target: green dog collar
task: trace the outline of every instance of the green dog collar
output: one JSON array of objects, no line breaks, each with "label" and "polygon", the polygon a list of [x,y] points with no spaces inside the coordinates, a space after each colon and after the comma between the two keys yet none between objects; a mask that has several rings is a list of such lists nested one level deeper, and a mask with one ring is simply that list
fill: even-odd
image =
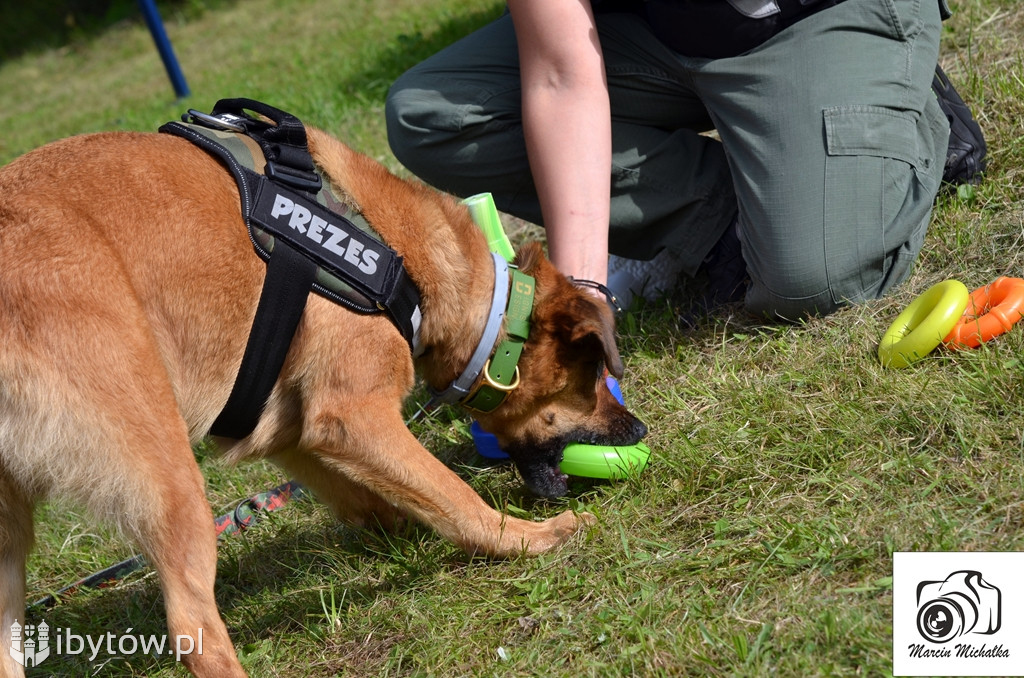
[{"label": "green dog collar", "polygon": [[462,404],[467,408],[482,412],[491,412],[503,403],[508,394],[519,385],[520,378],[518,364],[525,342],[528,337],[535,290],[535,279],[516,269],[512,269],[510,297],[505,319],[507,338],[499,344],[491,358],[486,363],[476,388],[467,395]]}]

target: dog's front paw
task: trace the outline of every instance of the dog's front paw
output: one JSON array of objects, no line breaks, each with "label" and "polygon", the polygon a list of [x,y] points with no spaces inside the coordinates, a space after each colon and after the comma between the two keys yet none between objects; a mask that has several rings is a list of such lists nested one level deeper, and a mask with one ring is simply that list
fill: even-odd
[{"label": "dog's front paw", "polygon": [[566,511],[556,516],[540,523],[535,523],[536,532],[529,541],[527,552],[532,555],[542,553],[558,547],[566,542],[583,529],[597,523],[596,517],[588,513],[576,513],[572,511]]}]

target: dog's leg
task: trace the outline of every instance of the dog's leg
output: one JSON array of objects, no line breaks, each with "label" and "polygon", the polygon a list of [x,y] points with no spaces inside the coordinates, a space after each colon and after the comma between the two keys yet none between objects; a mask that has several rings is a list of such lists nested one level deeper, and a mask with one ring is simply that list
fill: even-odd
[{"label": "dog's leg", "polygon": [[11,653],[11,628],[16,620],[23,626],[25,622],[24,608],[25,598],[25,562],[33,540],[32,504],[6,476],[0,466],[0,678],[16,678],[24,675],[22,664],[15,661]]},{"label": "dog's leg", "polygon": [[[130,296],[111,284],[112,309],[105,300],[85,299],[78,306],[92,302],[95,312],[84,317],[92,323],[71,341],[72,329],[63,330],[48,317],[29,325],[55,329],[48,335],[38,331],[36,343],[53,347],[43,357],[25,361],[20,372],[9,367],[0,371],[19,380],[3,384],[19,396],[5,401],[0,430],[12,442],[13,454],[0,454],[0,479],[4,468],[18,464],[22,475],[36,481],[47,494],[79,501],[99,518],[115,522],[141,545],[144,555],[158,572],[165,602],[170,642],[187,651],[186,635],[193,640],[193,653],[179,657],[195,676],[215,678],[244,676],[214,599],[217,554],[213,515],[205,496],[204,486],[162,357]],[[1,564],[0,595],[19,598],[22,594],[11,580],[21,580],[23,552],[28,538],[23,527]],[[10,508],[0,519],[6,531]],[[30,308],[22,316],[32,317]]]},{"label": "dog's leg", "polygon": [[[82,477],[63,494],[77,494],[95,514],[116,521],[139,545],[148,562],[156,569],[164,599],[170,648],[182,650],[179,660],[198,678],[245,677],[218,609],[214,594],[217,560],[217,539],[211,509],[204,493],[204,482],[169,388],[162,389],[156,378],[142,382],[112,365],[99,379],[114,378],[134,407],[121,409],[120,429],[101,438],[106,443],[92,451],[91,463],[105,472],[92,475],[87,486]],[[100,399],[95,400],[97,412],[112,409]],[[148,390],[148,401],[138,397],[141,390]]]},{"label": "dog's leg", "polygon": [[[148,511],[137,519],[137,537],[148,560],[158,572],[164,596],[170,638],[183,650],[193,647],[192,654],[183,654],[180,659],[194,675],[201,678],[245,676],[218,610],[214,596],[217,556],[213,516],[203,490],[203,480],[186,440],[181,440],[175,454],[161,460],[159,452],[152,457],[153,465],[141,473],[148,485]],[[174,468],[173,475],[167,473],[167,468]]]},{"label": "dog's leg", "polygon": [[327,505],[337,519],[360,528],[381,528],[388,531],[396,531],[406,519],[406,515],[395,506],[365,487],[354,482],[334,469],[323,460],[306,451],[292,450],[272,456],[271,460],[283,468],[289,475],[311,490],[319,501]]},{"label": "dog's leg", "polygon": [[351,407],[332,418],[322,412],[313,420],[319,423],[312,447],[325,466],[362,484],[429,526],[471,554],[506,557],[525,552],[535,554],[557,547],[594,519],[587,514],[577,515],[569,511],[542,522],[531,522],[504,515],[487,505],[473,489],[419,444],[401,420],[400,411],[392,404],[364,402],[360,404],[356,415]]}]

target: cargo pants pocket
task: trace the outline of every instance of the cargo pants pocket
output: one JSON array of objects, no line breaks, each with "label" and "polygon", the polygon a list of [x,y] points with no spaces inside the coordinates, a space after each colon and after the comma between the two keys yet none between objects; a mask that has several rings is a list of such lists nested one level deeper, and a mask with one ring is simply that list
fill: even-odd
[{"label": "cargo pants pocket", "polygon": [[917,169],[928,164],[919,151],[917,115],[880,106],[861,105],[824,108],[823,114],[826,149],[824,199],[824,252],[827,278],[833,301],[838,304],[862,301],[877,297],[885,279],[893,250],[907,241],[916,223],[901,224],[900,216],[917,191]]}]

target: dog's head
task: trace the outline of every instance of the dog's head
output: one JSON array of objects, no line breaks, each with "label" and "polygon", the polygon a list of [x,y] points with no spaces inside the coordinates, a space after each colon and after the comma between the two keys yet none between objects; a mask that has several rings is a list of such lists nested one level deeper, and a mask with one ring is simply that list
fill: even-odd
[{"label": "dog's head", "polygon": [[519,362],[520,385],[510,393],[505,402],[491,413],[475,413],[482,427],[495,435],[500,446],[510,455],[530,491],[545,497],[559,497],[567,492],[567,478],[559,468],[564,447],[573,442],[607,445],[633,445],[647,433],[646,426],[617,401],[609,390],[603,377],[605,368],[617,378],[622,376],[623,367],[614,338],[614,317],[606,304],[571,283],[545,258],[540,245],[530,244],[520,251],[516,263],[521,270],[535,279],[536,289],[529,336]]}]

